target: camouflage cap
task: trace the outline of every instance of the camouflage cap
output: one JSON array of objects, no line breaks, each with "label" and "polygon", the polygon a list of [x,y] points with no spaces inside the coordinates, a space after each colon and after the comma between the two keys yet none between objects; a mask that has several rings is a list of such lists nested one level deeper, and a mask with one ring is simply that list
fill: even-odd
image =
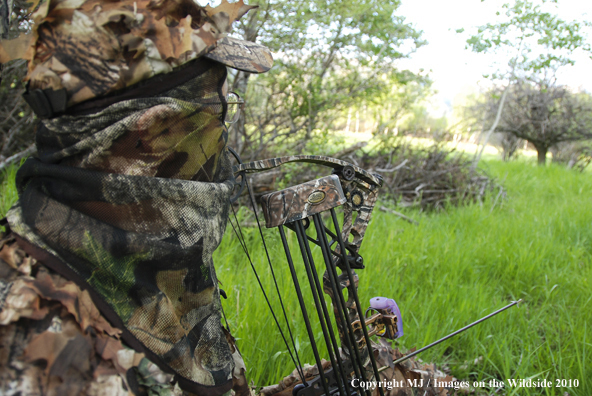
[{"label": "camouflage cap", "polygon": [[[228,37],[234,23],[250,10],[257,7],[244,4],[243,0],[232,3],[224,0],[217,7],[201,6],[190,0],[44,0],[33,14],[33,27],[30,33],[12,40],[4,40],[0,46],[0,64],[15,58],[25,58],[29,63],[28,81],[30,90],[65,90],[68,107],[87,100],[116,92],[159,74],[169,73],[179,66],[204,56],[231,67],[253,73],[261,73],[270,69],[274,62],[268,48],[257,44]],[[8,7],[8,0],[0,0],[3,9]]]},{"label": "camouflage cap", "polygon": [[269,50],[265,47],[256,43],[238,39],[231,37],[226,37],[217,42],[217,47],[211,52],[204,56],[238,70],[253,73],[263,73],[269,70],[273,64],[273,59]]}]

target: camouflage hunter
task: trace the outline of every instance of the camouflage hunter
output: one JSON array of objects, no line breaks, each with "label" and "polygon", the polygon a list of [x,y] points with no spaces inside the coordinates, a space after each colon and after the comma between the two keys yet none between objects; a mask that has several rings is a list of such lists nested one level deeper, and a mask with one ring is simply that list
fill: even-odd
[{"label": "camouflage hunter", "polygon": [[28,252],[58,272],[89,290],[96,303],[113,325],[121,329],[126,343],[143,353],[166,371],[176,373],[182,388],[203,394],[221,394],[232,387],[233,357],[220,324],[221,313],[219,290],[211,256],[222,238],[228,214],[228,200],[232,187],[232,177],[225,153],[226,131],[221,119],[224,108],[219,92],[226,75],[226,67],[209,60],[210,67],[189,82],[155,97],[118,102],[97,113],[74,117],[65,116],[43,121],[37,132],[38,157],[27,160],[16,175],[20,202],[7,214],[11,229]]},{"label": "camouflage hunter", "polygon": [[230,4],[225,0],[217,7],[201,7],[188,0],[137,1],[45,0],[33,15],[34,25],[24,54],[5,41],[0,51],[2,62],[19,56],[29,60],[28,101],[42,119],[36,132],[37,157],[28,159],[17,173],[18,202],[7,214],[11,234],[30,255],[86,291],[126,344],[158,365],[162,371],[173,376],[183,390],[202,395],[221,395],[237,385],[236,369],[242,373],[242,392],[246,388],[243,361],[222,327],[220,293],[211,255],[224,235],[233,180],[226,149],[227,131],[224,121],[227,109],[225,86],[228,65],[251,73],[269,70],[273,61],[267,48],[227,37],[232,24],[252,8],[241,1]]}]

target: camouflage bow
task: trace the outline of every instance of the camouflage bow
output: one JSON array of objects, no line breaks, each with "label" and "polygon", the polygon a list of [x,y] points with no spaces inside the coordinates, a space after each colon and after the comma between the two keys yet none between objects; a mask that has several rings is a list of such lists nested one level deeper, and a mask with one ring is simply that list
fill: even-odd
[{"label": "camouflage bow", "polygon": [[[380,175],[370,173],[354,165],[331,157],[302,155],[276,158],[236,165],[233,169],[235,176],[241,175],[245,184],[246,174],[264,171],[292,162],[313,163],[333,168],[333,174],[319,179],[265,195],[261,199],[267,228],[278,227],[317,366],[323,368],[288,244],[284,227],[296,233],[297,238],[332,367],[319,371],[319,376],[307,382],[300,369],[302,383],[292,391],[295,396],[334,394],[338,391],[342,395],[358,394],[359,389],[352,389],[351,380],[356,378],[364,382],[379,378],[379,372],[371,347],[370,335],[377,335],[393,339],[402,334],[401,318],[388,306],[372,306],[365,312],[375,312],[367,318],[357,295],[358,277],[355,271],[364,268],[363,259],[359,251],[377,199],[377,193],[383,182]],[[326,269],[321,285],[310,247],[311,243],[321,248]],[[337,344],[323,292],[330,296],[333,307],[335,320],[339,333],[340,345]],[[335,209],[342,205],[344,213],[343,223],[340,227]],[[326,226],[321,214],[329,211],[333,230]],[[314,238],[306,233],[311,224],[311,217],[316,233]],[[343,289],[347,289],[347,301],[344,296]],[[379,394],[384,395],[380,387]],[[338,275],[337,268],[342,271]]]}]

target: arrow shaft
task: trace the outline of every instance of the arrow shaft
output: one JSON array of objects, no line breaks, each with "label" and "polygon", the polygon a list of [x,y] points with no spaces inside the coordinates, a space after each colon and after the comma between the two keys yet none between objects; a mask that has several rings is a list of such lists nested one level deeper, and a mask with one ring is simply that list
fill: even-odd
[{"label": "arrow shaft", "polygon": [[[414,356],[428,349],[433,347],[450,338],[455,336],[476,325],[484,321],[521,302],[521,299],[517,301],[514,301],[506,306],[476,321],[446,336],[420,349],[398,359],[393,362],[395,365],[409,359]],[[381,369],[380,371],[387,370],[388,366]]]}]

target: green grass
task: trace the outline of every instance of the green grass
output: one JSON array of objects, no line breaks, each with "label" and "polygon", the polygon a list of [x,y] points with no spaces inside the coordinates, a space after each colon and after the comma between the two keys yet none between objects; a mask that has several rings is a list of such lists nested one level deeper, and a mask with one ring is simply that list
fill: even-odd
[{"label": "green grass", "polygon": [[[360,271],[360,296],[363,306],[372,296],[385,296],[397,300],[404,319],[405,334],[397,344],[402,349],[419,348],[519,298],[524,299],[523,303],[420,355],[422,360],[449,366],[456,378],[473,380],[546,378],[550,380],[577,379],[580,385],[572,389],[556,388],[507,389],[497,394],[516,395],[592,395],[592,380],[589,375],[592,364],[592,226],[592,174],[580,173],[551,165],[543,168],[524,162],[504,163],[491,160],[483,164],[492,175],[504,180],[509,195],[504,202],[492,208],[493,197],[482,205],[476,204],[431,214],[408,211],[404,212],[420,222],[420,226],[413,226],[388,213],[376,212],[361,249],[367,268]],[[294,366],[278,333],[249,264],[229,224],[225,238],[215,255],[218,276],[229,298],[222,303],[231,328],[246,361],[248,379],[258,385],[272,384],[291,372]],[[303,362],[314,362],[277,230],[264,230],[280,288]],[[243,228],[246,241],[262,281],[276,311],[281,316],[281,310],[256,228]],[[293,257],[297,255],[295,236],[289,232]],[[301,262],[296,260],[302,283],[306,279]],[[314,249],[315,259],[320,263],[320,250]],[[2,211],[9,197],[3,192]],[[318,325],[315,331],[319,342],[322,337]],[[315,314],[310,303],[309,314]]]},{"label": "green grass", "polygon": [[0,172],[0,218],[4,217],[6,213],[18,198],[15,183],[16,172],[19,166],[13,165],[6,167],[3,172]]}]

